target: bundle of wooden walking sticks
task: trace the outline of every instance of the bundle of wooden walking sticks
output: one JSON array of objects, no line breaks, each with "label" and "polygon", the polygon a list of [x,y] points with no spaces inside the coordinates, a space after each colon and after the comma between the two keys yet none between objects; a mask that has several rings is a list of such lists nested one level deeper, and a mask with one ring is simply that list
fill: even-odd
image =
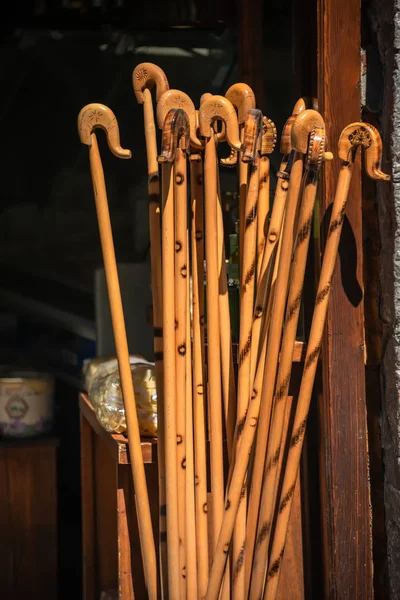
[{"label": "bundle of wooden walking sticks", "polygon": [[[319,176],[324,161],[331,159],[323,117],[300,98],[283,130],[280,143],[282,156],[274,197],[270,204],[270,155],[276,143],[275,124],[257,109],[253,92],[246,84],[234,84],[224,96],[203,94],[198,109],[184,92],[170,88],[164,72],[152,63],[142,63],[132,72],[135,98],[143,106],[147,157],[155,356],[158,403],[159,539],[154,539],[141,447],[114,247],[102,165],[94,129],[104,128],[111,152],[120,158],[130,158],[130,151],[121,149],[117,119],[109,108],[101,104],[88,104],[78,116],[79,137],[88,149],[125,409],[143,562],[149,599],[276,599],[289,520],[321,345],[331,286],[357,147],[362,146],[366,173],[373,179],[386,181],[390,178],[380,170],[382,149],[379,132],[369,124],[356,121],[343,129],[338,144],[338,157],[342,161],[324,249],[294,419],[289,431],[285,431],[285,416]],[[238,357],[236,362],[232,346],[217,145],[225,140],[232,150],[220,163],[237,168],[239,196],[240,315]],[[162,133],[161,150],[157,149],[156,121]],[[151,91],[155,87],[157,107],[155,118]],[[282,460],[284,439],[288,450]]]}]

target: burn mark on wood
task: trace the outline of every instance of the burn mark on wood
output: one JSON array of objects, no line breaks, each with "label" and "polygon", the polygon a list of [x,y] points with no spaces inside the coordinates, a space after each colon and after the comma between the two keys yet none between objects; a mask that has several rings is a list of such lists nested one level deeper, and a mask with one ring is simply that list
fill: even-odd
[{"label": "burn mark on wood", "polygon": [[271,525],[270,521],[263,523],[256,541],[256,546],[257,548],[261,545],[268,535],[271,527]]},{"label": "burn mark on wood", "polygon": [[254,276],[255,270],[255,260],[254,260],[250,268],[247,272],[245,276],[244,283],[244,288],[251,282]]},{"label": "burn mark on wood", "polygon": [[344,219],[345,213],[346,203],[344,203],[337,218],[333,220],[330,224],[329,231],[328,235],[330,235],[342,225]]},{"label": "burn mark on wood", "polygon": [[251,348],[251,341],[252,337],[250,333],[244,346],[240,352],[239,357],[239,364],[242,364],[249,353]]},{"label": "burn mark on wood", "polygon": [[319,343],[314,349],[308,356],[306,360],[304,368],[305,370],[307,369],[318,359],[321,347]]},{"label": "burn mark on wood", "polygon": [[257,210],[258,200],[246,216],[245,221],[245,229],[246,229],[252,225],[255,219]]},{"label": "burn mark on wood", "polygon": [[290,444],[291,447],[297,446],[297,445],[301,440],[303,438],[306,427],[306,419],[304,419],[300,425],[297,430],[292,436]]},{"label": "burn mark on wood", "polygon": [[293,496],[296,484],[294,483],[289,489],[288,491],[283,498],[280,504],[279,509],[279,513],[282,513]]},{"label": "burn mark on wood", "polygon": [[276,393],[276,402],[280,402],[282,399],[286,397],[289,384],[290,380],[290,374],[288,374],[279,386]]},{"label": "burn mark on wood", "polygon": [[288,321],[289,321],[295,316],[298,311],[300,307],[302,296],[302,291],[300,291],[300,292],[293,302],[289,308],[288,313]]},{"label": "burn mark on wood", "polygon": [[311,230],[312,218],[313,214],[311,211],[311,213],[300,229],[297,236],[296,243],[296,248],[298,247],[309,237]]},{"label": "burn mark on wood", "polygon": [[318,294],[316,298],[316,305],[317,305],[323,301],[328,295],[330,290],[331,284],[331,282],[328,282],[328,283]]},{"label": "burn mark on wood", "polygon": [[234,584],[244,564],[244,544],[243,544],[240,550],[237,560],[235,564],[234,569],[232,580],[233,584]]},{"label": "burn mark on wood", "polygon": [[277,575],[280,569],[284,551],[283,547],[278,558],[274,562],[268,572],[267,579],[271,579]]}]

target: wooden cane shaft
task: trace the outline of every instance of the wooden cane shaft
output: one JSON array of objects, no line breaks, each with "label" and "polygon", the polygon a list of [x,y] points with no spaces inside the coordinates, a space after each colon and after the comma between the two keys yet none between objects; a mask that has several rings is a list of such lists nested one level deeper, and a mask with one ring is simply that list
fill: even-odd
[{"label": "wooden cane shaft", "polygon": [[151,93],[149,89],[145,88],[143,91],[144,105],[144,125],[147,157],[148,175],[150,181],[154,178],[159,178],[159,167],[157,159],[157,146],[156,129],[154,117],[154,113]]},{"label": "wooden cane shaft", "polygon": [[[264,264],[268,259],[268,265],[261,279],[256,299],[253,326],[252,343],[252,369],[251,380],[255,389],[261,389],[267,345],[268,331],[270,323],[281,251],[282,247],[282,227],[285,211],[288,186],[288,181],[278,177],[270,224],[263,259]],[[250,581],[258,519],[258,511],[248,510],[245,551],[246,558],[245,581],[245,591],[248,595]],[[287,162],[281,161],[281,172],[283,172]]]},{"label": "wooden cane shaft", "polygon": [[218,286],[218,270],[217,223],[217,164],[216,145],[213,135],[205,143],[204,177],[205,205],[205,222],[206,275],[207,331],[208,373],[208,393],[210,420],[210,467],[212,502],[213,548],[215,546],[223,515],[224,499],[223,446],[222,433],[222,407],[221,384],[221,363],[219,333]]},{"label": "wooden cane shaft", "polygon": [[181,585],[181,600],[186,597],[186,538],[185,527],[186,519],[185,515],[186,477],[186,371],[187,362],[186,357],[188,342],[186,338],[187,328],[187,287],[188,265],[187,230],[187,187],[186,158],[184,153],[181,149],[177,149],[174,164],[175,228],[175,328],[176,374],[176,408],[177,446],[176,450],[177,462],[178,486],[177,490],[179,523]]},{"label": "wooden cane shaft", "polygon": [[[268,335],[268,342],[262,390],[257,390],[257,393],[261,393],[261,401],[252,477],[250,495],[249,511],[259,511],[259,507],[264,466],[275,382],[278,364],[284,314],[286,303],[291,260],[292,256],[294,228],[298,204],[301,181],[303,161],[301,154],[295,153],[291,173],[285,218],[282,235],[282,246],[270,325]],[[262,591],[263,573],[257,572],[253,568],[250,589],[250,599],[259,598]],[[258,549],[255,547],[255,556]]]},{"label": "wooden cane shaft", "polygon": [[274,402],[274,408],[271,424],[261,497],[256,543],[257,552],[255,553],[253,567],[256,572],[262,569],[266,572],[268,560],[268,551],[275,499],[277,476],[287,398],[292,368],[293,354],[295,344],[309,244],[317,185],[317,174],[310,174],[304,189],[299,218],[293,259],[290,274],[290,285],[284,330]]},{"label": "wooden cane shaft", "polygon": [[257,208],[257,283],[260,279],[260,275],[262,271],[262,259],[264,251],[266,239],[266,232],[268,229],[268,218],[270,210],[270,161],[268,156],[260,156],[260,173],[259,194]]},{"label": "wooden cane shaft", "polygon": [[[199,598],[204,598],[207,589],[209,565],[208,550],[208,544],[203,541],[208,539],[207,492],[206,428],[205,409],[204,361],[204,344],[202,344],[200,319],[199,284],[202,296],[203,292],[203,261],[196,260],[198,242],[197,235],[199,221],[197,216],[198,204],[202,205],[203,200],[199,201],[196,191],[192,188],[192,269],[193,303],[193,386],[194,416],[195,475],[196,479],[195,493],[196,507],[196,531],[198,574],[198,586]],[[198,267],[200,261],[202,278],[198,278]]]},{"label": "wooden cane shaft", "polygon": [[139,531],[148,597],[157,599],[157,563],[146,479],[141,450],[141,445],[134,393],[125,325],[114,246],[103,171],[96,136],[92,133],[89,155],[99,229],[114,336],[127,424],[128,437],[131,459],[131,466],[136,498]]},{"label": "wooden cane shaft", "polygon": [[[248,172],[249,170],[248,163],[243,163],[241,159],[242,153],[238,152],[239,166],[239,236],[239,247],[240,255],[239,253],[240,267],[240,278],[242,278],[242,263],[241,263],[243,255],[246,209],[246,204],[248,181]],[[243,144],[244,134],[244,128],[242,124],[240,127],[240,140]]]},{"label": "wooden cane shaft", "polygon": [[[251,339],[255,281],[256,273],[257,216],[257,208],[260,172],[260,158],[257,152],[254,162],[251,164],[249,182],[245,208],[244,237],[240,297],[239,365],[238,378],[237,418],[234,443],[236,449],[240,444],[240,439],[247,411],[250,387],[251,347]],[[233,589],[233,600],[240,600],[244,595],[244,545],[246,533],[247,495],[244,487],[236,520],[233,539],[232,579]]]},{"label": "wooden cane shaft", "polygon": [[187,285],[187,299],[186,320],[187,324],[186,337],[187,342],[186,363],[186,473],[186,577],[186,592],[187,598],[192,598],[196,600],[198,597],[197,574],[196,524],[195,515],[195,481],[194,458],[193,421],[193,401],[192,378],[192,357],[191,334],[190,301],[189,272],[188,270]]},{"label": "wooden cane shaft", "polygon": [[265,316],[262,310],[263,305],[267,306],[269,304],[264,302],[264,297],[268,293],[271,280],[271,262],[274,256],[274,251],[281,235],[282,224],[286,203],[287,193],[289,185],[288,180],[282,178],[279,174],[284,172],[287,164],[287,158],[285,157],[280,166],[271,217],[262,257],[260,273],[257,284],[257,291],[253,315],[252,335],[251,344],[251,358],[250,381],[254,381],[256,366],[258,359],[260,334],[263,321]]},{"label": "wooden cane shaft", "polygon": [[[191,198],[196,200],[196,205],[195,216],[192,227],[195,237],[195,252],[192,258],[196,257],[197,263],[198,290],[199,292],[198,302],[200,318],[201,336],[202,346],[204,349],[204,302],[205,298],[204,289],[204,223],[203,190],[203,168],[202,159],[190,162],[191,178]],[[204,351],[203,358],[204,360]],[[204,369],[204,361],[203,366]]]},{"label": "wooden cane shaft", "polygon": [[[247,414],[242,433],[240,446],[237,451],[234,467],[230,474],[229,482],[226,497],[224,516],[216,549],[214,555],[206,600],[218,600],[226,562],[229,552],[234,527],[248,465],[257,427],[261,396],[257,390],[261,390],[264,372],[264,366],[267,348],[266,340],[261,346],[261,352]],[[301,179],[302,163],[300,159],[300,166],[294,169],[294,175],[298,188]]]},{"label": "wooden cane shaft", "polygon": [[332,279],[335,267],[346,204],[352,173],[352,166],[350,162],[341,168],[327,237],[310,332],[297,405],[287,460],[284,469],[284,477],[282,490],[280,498],[276,527],[272,543],[271,553],[264,598],[270,600],[275,600],[277,593],[281,567],[294,491],[298,473],[307,420],[326,318]]},{"label": "wooden cane shaft", "polygon": [[163,203],[162,226],[162,243],[163,253],[162,270],[163,292],[163,345],[164,367],[164,407],[166,496],[168,563],[168,589],[170,598],[180,598],[180,581],[179,542],[177,488],[177,463],[176,400],[175,361],[175,311],[174,272],[175,245],[174,232],[174,193],[173,168],[170,163],[162,163],[162,193]]}]

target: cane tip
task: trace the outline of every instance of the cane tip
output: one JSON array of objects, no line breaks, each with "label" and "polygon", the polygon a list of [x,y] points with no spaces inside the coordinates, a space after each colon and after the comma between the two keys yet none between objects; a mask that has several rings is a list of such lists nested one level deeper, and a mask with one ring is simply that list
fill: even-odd
[{"label": "cane tip", "polygon": [[325,161],[329,161],[333,160],[334,156],[332,152],[324,152],[324,159]]}]

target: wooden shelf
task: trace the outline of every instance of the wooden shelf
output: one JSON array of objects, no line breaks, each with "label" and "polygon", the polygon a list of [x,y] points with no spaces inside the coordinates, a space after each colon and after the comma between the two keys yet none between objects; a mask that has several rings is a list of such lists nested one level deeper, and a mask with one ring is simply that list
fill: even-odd
[{"label": "wooden shelf", "polygon": [[[88,422],[93,430],[102,440],[106,447],[118,464],[125,465],[130,463],[128,444],[127,437],[122,434],[113,434],[106,431],[98,422],[95,415],[93,406],[91,404],[86,393],[80,393],[80,408],[81,412]],[[149,464],[157,461],[157,442],[156,438],[142,438],[141,444],[144,464]]]}]

